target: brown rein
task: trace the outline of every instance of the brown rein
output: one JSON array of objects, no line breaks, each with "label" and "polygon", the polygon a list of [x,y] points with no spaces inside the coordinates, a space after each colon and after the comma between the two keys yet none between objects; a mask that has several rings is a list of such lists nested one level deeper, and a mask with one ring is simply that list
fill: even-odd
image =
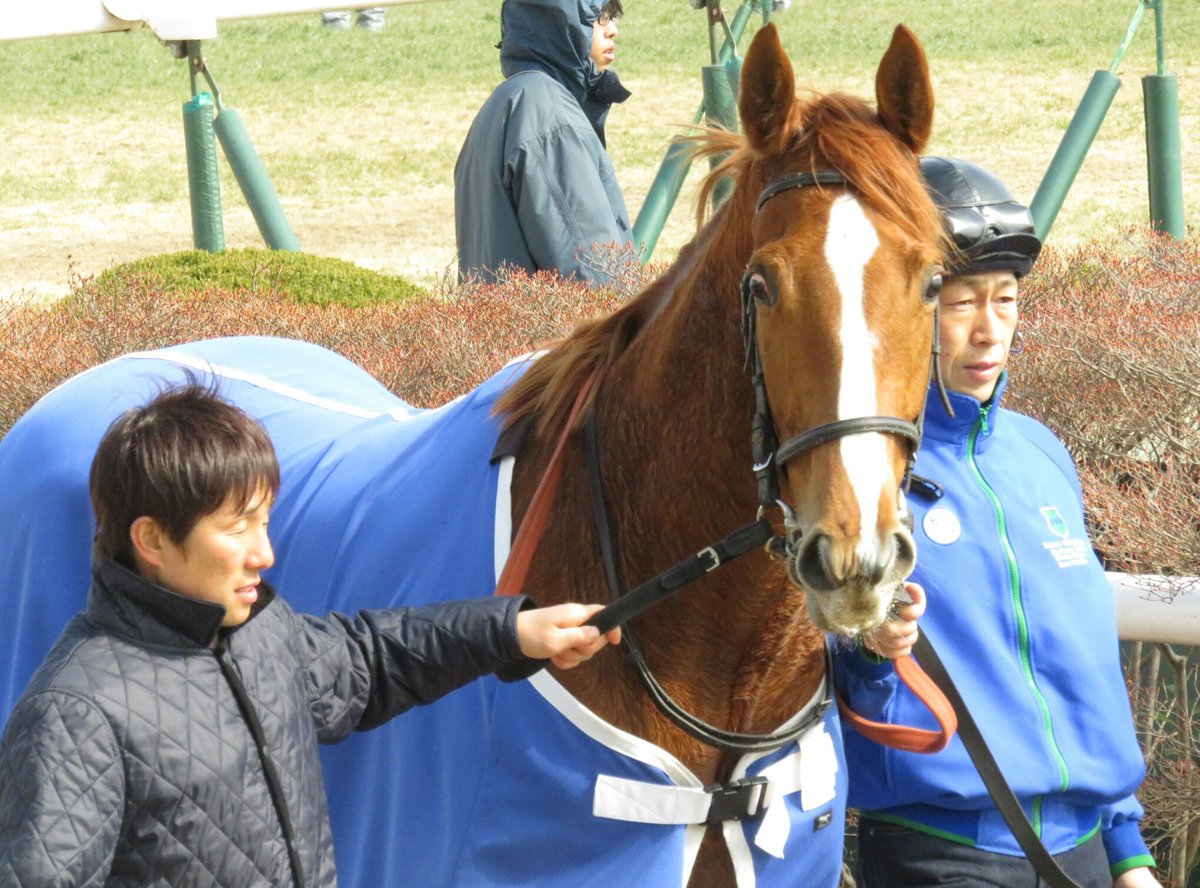
[{"label": "brown rein", "polygon": [[898,678],[933,715],[939,726],[937,731],[872,721],[856,714],[838,694],[837,703],[841,717],[861,734],[874,742],[899,750],[918,753],[934,753],[945,747],[957,729],[957,717],[951,704],[940,689],[910,654],[891,661]]},{"label": "brown rein", "polygon": [[594,371],[585,381],[576,396],[572,409],[547,466],[520,524],[493,594],[501,596],[511,596],[521,593],[529,567],[545,526],[561,476],[563,459],[571,428],[596,378]]}]

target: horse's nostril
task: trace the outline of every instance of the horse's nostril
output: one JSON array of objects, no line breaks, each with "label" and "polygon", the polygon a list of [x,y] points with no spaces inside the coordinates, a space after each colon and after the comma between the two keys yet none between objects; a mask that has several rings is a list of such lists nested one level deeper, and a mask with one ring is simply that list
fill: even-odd
[{"label": "horse's nostril", "polygon": [[803,586],[813,591],[822,592],[831,592],[838,588],[839,582],[833,575],[831,560],[831,540],[828,534],[818,533],[806,538],[794,554],[791,568],[794,580],[798,579]]},{"label": "horse's nostril", "polygon": [[901,530],[893,533],[893,541],[895,549],[895,563],[903,568],[903,572],[906,576],[916,559],[915,543],[910,533],[906,530]]},{"label": "horse's nostril", "polygon": [[886,557],[882,552],[880,556],[862,564],[862,573],[865,580],[872,586],[877,585],[881,582],[890,569],[893,562],[891,558]]}]

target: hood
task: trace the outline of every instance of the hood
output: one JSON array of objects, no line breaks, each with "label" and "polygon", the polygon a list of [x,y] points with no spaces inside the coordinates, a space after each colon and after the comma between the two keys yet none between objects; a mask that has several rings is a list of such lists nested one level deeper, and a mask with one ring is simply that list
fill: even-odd
[{"label": "hood", "polygon": [[590,70],[597,75],[590,79],[586,96],[580,105],[596,132],[602,145],[606,147],[604,126],[611,105],[624,102],[631,94],[621,83],[615,71],[610,68],[603,72],[595,72],[594,66],[589,58]]},{"label": "hood", "polygon": [[527,70],[539,70],[549,75],[567,89],[582,105],[591,84],[599,75],[590,59],[593,25],[599,14],[600,3],[589,0],[504,0],[501,10],[501,68],[505,77]]}]

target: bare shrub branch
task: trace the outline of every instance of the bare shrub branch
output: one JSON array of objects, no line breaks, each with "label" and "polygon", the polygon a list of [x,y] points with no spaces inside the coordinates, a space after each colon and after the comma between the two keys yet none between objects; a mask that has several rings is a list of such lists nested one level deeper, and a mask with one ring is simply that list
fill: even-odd
[{"label": "bare shrub branch", "polygon": [[[1022,302],[1022,326],[1027,348],[1012,364],[1011,405],[1042,420],[1060,435],[1076,460],[1094,544],[1109,569],[1131,573],[1163,575],[1151,594],[1165,599],[1200,592],[1193,577],[1200,574],[1200,248],[1145,231],[1129,231],[1125,236],[1063,252],[1047,250],[1029,279]],[[1136,643],[1127,652],[1127,676],[1138,735],[1148,768],[1140,795],[1147,812],[1142,826],[1158,862],[1164,885],[1183,885],[1196,861],[1200,838],[1200,779],[1194,706],[1200,690],[1200,675],[1194,662],[1167,646]]]},{"label": "bare shrub branch", "polygon": [[76,279],[71,296],[50,307],[7,306],[0,313],[0,435],[41,396],[72,375],[122,354],[217,336],[262,335],[296,338],[327,347],[366,369],[389,389],[416,406],[435,406],[481,383],[510,359],[566,334],[578,320],[613,310],[662,268],[624,265],[610,286],[596,289],[549,274],[506,273],[496,284],[443,288],[433,299],[359,307],[299,305],[259,281],[256,289],[203,291],[183,297],[167,295],[138,277],[102,285],[93,279]]}]

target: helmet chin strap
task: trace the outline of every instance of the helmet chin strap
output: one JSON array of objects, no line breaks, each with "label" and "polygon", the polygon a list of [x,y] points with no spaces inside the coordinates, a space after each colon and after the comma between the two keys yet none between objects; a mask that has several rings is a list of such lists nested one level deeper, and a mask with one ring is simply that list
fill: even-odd
[{"label": "helmet chin strap", "polygon": [[[940,362],[940,304],[935,304],[933,316],[933,332],[931,350],[931,374],[936,384],[942,405],[948,416],[954,417],[954,411],[950,403],[944,384]],[[924,407],[918,425],[923,428]]]}]

